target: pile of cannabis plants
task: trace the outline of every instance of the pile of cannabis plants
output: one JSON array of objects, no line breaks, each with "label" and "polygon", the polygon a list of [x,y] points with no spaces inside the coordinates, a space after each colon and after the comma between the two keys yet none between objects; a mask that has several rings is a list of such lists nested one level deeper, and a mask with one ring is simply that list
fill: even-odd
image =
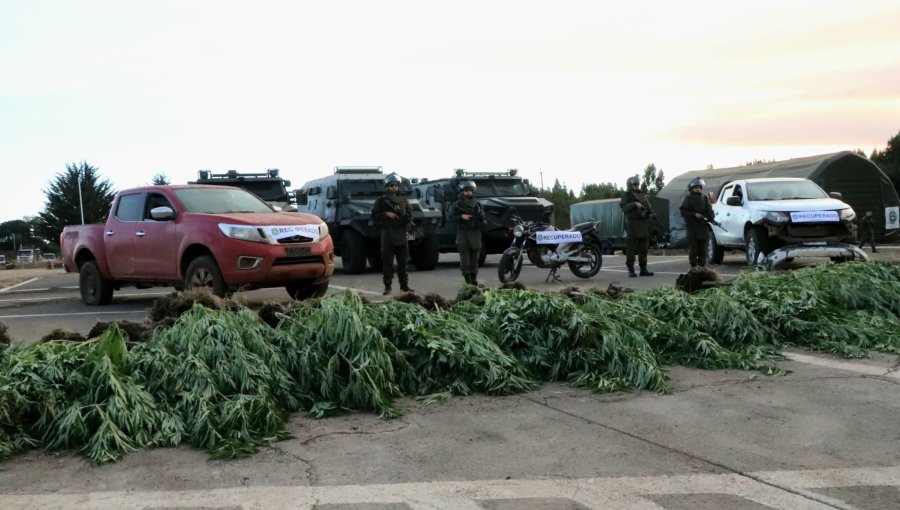
[{"label": "pile of cannabis plants", "polygon": [[74,449],[96,463],[113,461],[138,448],[189,444],[222,459],[250,454],[263,445],[284,438],[288,416],[301,410],[314,418],[347,411],[373,412],[388,419],[402,414],[396,399],[407,395],[432,402],[467,394],[507,395],[531,390],[546,381],[560,381],[600,392],[641,389],[667,391],[665,366],[675,364],[709,369],[736,368],[776,373],[782,345],[791,344],[858,357],[873,349],[900,353],[900,269],[889,264],[849,264],[815,266],[784,274],[748,271],[727,284],[690,294],[669,288],[640,293],[568,291],[550,294],[511,288],[484,291],[468,285],[453,304],[431,305],[394,301],[367,305],[357,294],[346,292],[299,306],[266,311],[264,319],[249,309],[235,307],[213,310],[196,303],[169,325],[157,327],[147,341],[127,347],[125,335],[116,324],[88,342],[56,341],[0,349],[0,459],[34,448]]}]

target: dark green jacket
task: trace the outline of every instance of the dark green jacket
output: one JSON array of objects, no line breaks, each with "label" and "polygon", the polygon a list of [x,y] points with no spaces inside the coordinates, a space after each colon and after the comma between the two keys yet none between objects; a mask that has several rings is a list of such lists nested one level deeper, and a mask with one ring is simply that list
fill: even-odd
[{"label": "dark green jacket", "polygon": [[[481,227],[485,220],[482,205],[474,198],[468,199],[461,197],[452,204],[448,216],[448,221],[457,225],[457,232],[456,243],[458,247],[462,247],[470,249],[481,249],[482,245],[482,231]],[[461,214],[468,214],[473,216],[468,220],[462,220]]]},{"label": "dark green jacket", "polygon": [[[376,200],[371,211],[371,217],[374,224],[380,228],[381,232],[381,243],[389,243],[394,246],[401,246],[407,244],[407,233],[409,226],[412,222],[412,212],[408,201],[403,197],[399,195],[392,197],[385,195]],[[389,219],[386,215],[387,212],[393,212],[399,216],[397,219]]]},{"label": "dark green jacket", "polygon": [[[697,194],[689,192],[685,197],[680,207],[680,210],[685,222],[688,239],[703,240],[708,239],[708,231],[707,221],[712,221],[715,219],[712,206],[708,198],[703,194]],[[703,219],[696,218],[694,213],[700,213],[703,217]]]},{"label": "dark green jacket", "polygon": [[[620,201],[620,207],[624,213],[626,218],[626,228],[628,237],[637,238],[635,239],[649,238],[652,219],[653,210],[647,198],[646,194],[630,191],[626,191]],[[637,206],[638,202],[643,205],[643,209]]]},{"label": "dark green jacket", "polygon": [[860,216],[858,222],[858,228],[860,236],[868,233],[873,231],[875,222],[874,217]]}]

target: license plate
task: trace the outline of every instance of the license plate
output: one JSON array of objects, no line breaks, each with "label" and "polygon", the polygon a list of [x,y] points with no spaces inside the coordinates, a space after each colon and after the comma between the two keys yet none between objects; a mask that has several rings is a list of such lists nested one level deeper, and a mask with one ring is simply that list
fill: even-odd
[{"label": "license plate", "polygon": [[289,257],[297,257],[308,256],[312,253],[310,247],[293,247],[286,249],[286,255]]}]

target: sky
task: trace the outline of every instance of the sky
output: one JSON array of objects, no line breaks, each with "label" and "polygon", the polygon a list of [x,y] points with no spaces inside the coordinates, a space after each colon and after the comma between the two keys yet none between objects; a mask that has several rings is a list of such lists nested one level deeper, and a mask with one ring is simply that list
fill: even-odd
[{"label": "sky", "polygon": [[156,173],[180,184],[196,178],[198,170],[257,172],[276,167],[294,186],[331,173],[337,165],[378,165],[407,177],[445,178],[456,168],[485,172],[515,168],[535,184],[550,187],[556,179],[577,193],[584,183],[623,182],[652,163],[669,178],[690,170],[739,166],[753,160],[779,160],[857,149],[882,149],[900,128],[900,4],[897,0],[724,1],[452,1],[167,1],[0,1],[0,222],[36,215],[45,207],[47,185],[71,163],[88,162],[118,190],[149,183]]}]

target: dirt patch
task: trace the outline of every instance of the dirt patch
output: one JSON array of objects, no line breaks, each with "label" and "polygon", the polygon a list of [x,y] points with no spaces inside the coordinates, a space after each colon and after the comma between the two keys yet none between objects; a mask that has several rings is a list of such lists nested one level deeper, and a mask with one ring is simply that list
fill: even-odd
[{"label": "dirt patch", "polygon": [[49,268],[45,267],[23,268],[18,267],[13,269],[3,269],[0,265],[0,288],[6,288],[31,279],[44,276],[65,274],[65,270],[61,267]]}]

